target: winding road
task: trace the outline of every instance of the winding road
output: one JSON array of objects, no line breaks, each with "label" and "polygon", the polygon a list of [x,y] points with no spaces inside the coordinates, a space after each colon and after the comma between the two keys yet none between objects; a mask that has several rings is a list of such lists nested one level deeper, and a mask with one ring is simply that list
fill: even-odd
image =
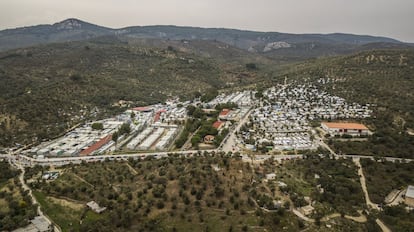
[{"label": "winding road", "polygon": [[32,191],[29,187],[25,182],[24,179],[25,171],[24,167],[19,164],[15,162],[12,163],[21,171],[21,172],[19,176],[19,180],[21,184],[24,191],[28,191],[28,195],[29,195],[32,201],[32,204],[37,204],[37,212],[39,216],[44,218],[49,224],[49,225],[53,225],[54,232],[55,231],[61,232],[62,230],[57,226],[45,215],[41,209],[40,205],[37,201],[35,197],[33,195]]}]

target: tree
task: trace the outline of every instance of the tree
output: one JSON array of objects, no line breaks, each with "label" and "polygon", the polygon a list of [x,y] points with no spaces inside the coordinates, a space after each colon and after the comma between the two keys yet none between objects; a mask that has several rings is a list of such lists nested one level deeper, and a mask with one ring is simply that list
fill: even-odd
[{"label": "tree", "polygon": [[199,142],[201,141],[201,137],[198,135],[194,135],[191,140],[192,145],[193,147],[197,147]]},{"label": "tree", "polygon": [[195,109],[192,115],[194,118],[203,118],[204,114],[205,115],[204,111],[200,108],[195,108]]},{"label": "tree", "polygon": [[123,123],[119,129],[118,131],[119,135],[128,134],[129,134],[131,130],[130,126],[131,125],[127,123]]},{"label": "tree", "polygon": [[190,117],[191,116],[193,115],[196,108],[196,107],[192,105],[189,105],[186,107],[187,113]]},{"label": "tree", "polygon": [[254,63],[248,63],[245,65],[248,70],[256,70],[257,69],[257,65]]},{"label": "tree", "polygon": [[112,140],[116,143],[118,139],[119,135],[118,132],[114,132],[112,135]]},{"label": "tree", "polygon": [[218,94],[218,93],[217,89],[210,89],[206,91],[204,95],[202,95],[200,100],[203,102],[207,102],[213,100]]},{"label": "tree", "polygon": [[162,200],[158,200],[156,204],[157,208],[159,209],[163,209],[164,207],[164,202]]},{"label": "tree", "polygon": [[72,74],[70,77],[71,80],[75,82],[78,82],[82,80],[82,76],[78,74]]},{"label": "tree", "polygon": [[93,123],[91,126],[92,129],[95,130],[103,130],[103,124],[101,123],[95,122],[97,123]]}]

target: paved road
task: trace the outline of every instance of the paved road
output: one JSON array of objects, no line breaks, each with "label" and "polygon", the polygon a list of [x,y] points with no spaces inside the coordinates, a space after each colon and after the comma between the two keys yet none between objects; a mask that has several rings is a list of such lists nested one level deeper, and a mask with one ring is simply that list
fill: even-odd
[{"label": "paved road", "polygon": [[233,130],[229,132],[229,134],[225,139],[225,141],[222,146],[222,150],[225,152],[233,151],[233,148],[237,145],[236,138],[237,140],[236,132],[239,131],[242,126],[243,125],[247,122],[252,111],[252,109],[249,109],[249,110],[244,116],[237,124],[237,125]]},{"label": "paved road", "polygon": [[[280,162],[280,161],[287,160],[302,158],[303,158],[303,155],[299,154],[297,155],[255,155],[253,159],[253,162],[255,162],[259,163],[271,158]],[[243,161],[250,162],[252,162],[252,157],[246,155],[242,155],[242,157]]]},{"label": "paved road", "polygon": [[[105,155],[91,156],[66,157],[56,158],[46,158],[36,159],[23,155],[18,156],[19,162],[20,162],[27,166],[40,165],[49,165],[60,166],[69,164],[73,163],[74,164],[78,164],[82,162],[82,161],[87,162],[92,162],[103,161],[107,159],[110,160],[128,160],[129,158],[140,159],[150,156],[157,158],[167,157],[170,154],[177,154],[189,156],[196,154],[200,152],[202,153],[205,151],[193,150],[188,151],[164,152],[138,153],[130,154]],[[206,150],[209,152],[218,152],[218,150]]]}]

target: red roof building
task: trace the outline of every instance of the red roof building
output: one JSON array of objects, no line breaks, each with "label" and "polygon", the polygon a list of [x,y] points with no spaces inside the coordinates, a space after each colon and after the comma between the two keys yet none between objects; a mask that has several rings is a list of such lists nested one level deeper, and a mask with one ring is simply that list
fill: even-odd
[{"label": "red roof building", "polygon": [[227,116],[230,112],[232,110],[228,109],[224,109],[220,112],[219,116]]},{"label": "red roof building", "polygon": [[224,122],[220,121],[215,121],[217,122],[214,122],[212,126],[218,130],[222,128],[224,126]]},{"label": "red roof building", "polygon": [[223,109],[219,114],[219,119],[224,120],[228,120],[228,118],[230,115],[231,110],[229,109]]},{"label": "red roof building", "polygon": [[158,113],[157,111],[154,117],[154,122],[158,122],[160,118],[161,114],[167,112],[165,109],[161,109],[163,110],[159,110]]},{"label": "red roof building", "polygon": [[92,153],[100,148],[106,144],[112,139],[112,135],[108,135],[92,145],[86,149],[80,152],[81,157],[82,156],[86,156],[92,154]]}]

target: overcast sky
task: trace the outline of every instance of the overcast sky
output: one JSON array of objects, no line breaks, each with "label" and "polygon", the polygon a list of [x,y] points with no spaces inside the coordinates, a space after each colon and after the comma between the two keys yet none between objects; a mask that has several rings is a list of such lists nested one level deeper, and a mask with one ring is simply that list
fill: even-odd
[{"label": "overcast sky", "polygon": [[99,25],[115,28],[140,25],[173,25],[207,27],[219,27],[265,31],[271,31],[297,33],[329,33],[338,32],[387,36],[407,42],[414,42],[414,0],[152,0],[148,1],[140,0],[0,0],[0,29],[12,28],[40,24],[51,24],[69,18],[76,18]]}]

